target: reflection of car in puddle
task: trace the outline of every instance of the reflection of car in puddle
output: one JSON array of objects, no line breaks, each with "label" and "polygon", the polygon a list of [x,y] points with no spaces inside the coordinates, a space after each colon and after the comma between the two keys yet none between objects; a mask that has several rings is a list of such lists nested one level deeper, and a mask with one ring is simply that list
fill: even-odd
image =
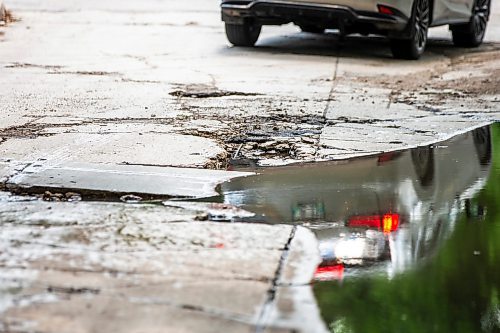
[{"label": "reflection of car in puddle", "polygon": [[464,207],[466,200],[480,188],[486,179],[491,152],[489,128],[485,127],[459,136],[437,145],[353,160],[264,169],[257,176],[237,179],[223,185],[224,202],[242,206],[256,213],[257,220],[273,223],[293,223],[309,227],[317,236],[323,261],[318,269],[316,279],[340,278],[344,276],[378,272],[390,275],[409,268],[418,260],[433,254],[452,231],[458,211]]}]

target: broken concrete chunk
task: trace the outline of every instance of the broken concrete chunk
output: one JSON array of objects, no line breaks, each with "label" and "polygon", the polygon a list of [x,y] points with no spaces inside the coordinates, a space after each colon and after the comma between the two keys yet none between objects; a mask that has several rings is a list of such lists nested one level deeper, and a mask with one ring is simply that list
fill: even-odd
[{"label": "broken concrete chunk", "polygon": [[178,85],[178,89],[171,92],[170,91],[170,95],[178,97],[203,98],[208,98],[230,96],[254,96],[259,94],[254,93],[250,93],[234,91],[229,91],[221,90],[216,87],[212,85],[202,84],[188,84],[186,85]]},{"label": "broken concrete chunk", "polygon": [[12,178],[7,182],[7,186],[17,189],[26,190],[31,189],[35,190],[40,188],[47,189],[46,197],[55,200],[65,198],[63,194],[51,193],[50,188],[89,192],[127,194],[133,193],[138,194],[147,194],[160,196],[183,197],[203,197],[216,195],[215,186],[219,183],[237,177],[252,175],[254,173],[248,173],[212,170],[147,166],[98,164],[84,163],[67,163],[62,165],[50,167],[33,167],[25,170]]}]

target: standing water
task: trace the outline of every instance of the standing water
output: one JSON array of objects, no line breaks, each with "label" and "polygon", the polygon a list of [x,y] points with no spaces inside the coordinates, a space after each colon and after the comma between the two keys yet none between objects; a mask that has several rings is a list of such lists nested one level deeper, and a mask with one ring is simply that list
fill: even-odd
[{"label": "standing water", "polygon": [[322,261],[314,275],[313,290],[324,321],[331,331],[336,333],[397,332],[500,332],[500,123],[487,127],[483,127],[436,145],[353,160],[257,170],[258,175],[234,180],[222,186],[224,202],[243,207],[256,213],[255,222],[296,224],[310,228],[317,235]]}]

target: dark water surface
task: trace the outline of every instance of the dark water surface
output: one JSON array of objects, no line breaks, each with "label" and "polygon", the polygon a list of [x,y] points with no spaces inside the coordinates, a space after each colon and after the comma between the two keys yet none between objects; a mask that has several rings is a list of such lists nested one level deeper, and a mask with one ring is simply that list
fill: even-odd
[{"label": "dark water surface", "polygon": [[240,206],[256,213],[254,220],[269,223],[289,223],[309,227],[317,236],[323,261],[316,271],[313,289],[324,320],[332,332],[340,333],[401,332],[500,332],[500,123],[488,127],[480,128],[436,145],[346,161],[263,169],[257,170],[260,175],[235,180],[222,186],[223,200],[227,203]]}]

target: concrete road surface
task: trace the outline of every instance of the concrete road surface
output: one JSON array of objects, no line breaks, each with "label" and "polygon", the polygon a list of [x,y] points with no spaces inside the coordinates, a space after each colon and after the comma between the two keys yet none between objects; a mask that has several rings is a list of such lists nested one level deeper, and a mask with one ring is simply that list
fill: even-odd
[{"label": "concrete road surface", "polygon": [[[322,35],[303,33],[295,26],[265,27],[255,48],[234,48],[226,42],[216,0],[162,1],[158,0],[58,1],[9,0],[6,4],[14,18],[0,28],[0,190],[0,259],[0,332],[324,332],[308,283],[318,260],[316,241],[308,230],[286,226],[248,225],[205,221],[215,208],[216,214],[249,214],[236,208],[171,202],[131,203],[137,196],[198,197],[213,195],[216,183],[247,174],[225,172],[230,159],[251,159],[261,166],[345,158],[428,144],[500,119],[500,7],[495,1],[485,43],[477,49],[454,48],[446,28],[433,29],[426,54],[418,61],[393,60],[385,38],[353,36],[341,41],[334,30]],[[128,202],[80,202],[87,192],[104,196],[105,201],[115,201],[124,194]]]},{"label": "concrete road surface", "polygon": [[0,54],[1,156],[20,161],[43,160],[43,164],[74,162],[225,168],[228,159],[238,151],[238,157],[257,158],[263,165],[308,160],[334,159],[425,144],[500,118],[499,111],[500,27],[498,4],[495,3],[485,44],[477,49],[455,48],[445,27],[432,30],[428,50],[420,61],[392,60],[387,41],[381,38],[353,36],[341,43],[334,30],[322,35],[302,33],[295,26],[265,27],[256,48],[232,48],[226,40],[216,0],[164,1],[43,1],[16,0],[8,4],[19,21],[1,29]]}]

